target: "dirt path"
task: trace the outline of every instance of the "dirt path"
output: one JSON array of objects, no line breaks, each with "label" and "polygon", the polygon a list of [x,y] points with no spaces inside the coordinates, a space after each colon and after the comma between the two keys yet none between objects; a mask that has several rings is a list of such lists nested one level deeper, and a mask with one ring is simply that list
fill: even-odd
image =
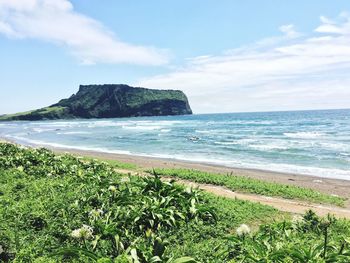
[{"label": "dirt path", "polygon": [[298,186],[315,190],[330,195],[337,195],[346,198],[345,206],[350,209],[350,180],[345,180],[328,178],[324,178],[313,176],[297,174],[293,174],[251,169],[231,168],[222,166],[198,163],[187,161],[182,161],[149,157],[144,157],[128,155],[114,154],[89,151],[85,151],[69,149],[64,149],[50,148],[58,153],[67,151],[78,156],[87,156],[104,160],[117,160],[122,162],[134,164],[143,170],[155,168],[179,168],[199,170],[206,172],[222,174],[231,174],[238,176],[247,177],[264,181],[277,183],[281,184]]},{"label": "dirt path", "polygon": [[[322,205],[281,198],[264,196],[251,194],[247,193],[241,193],[232,191],[224,187],[206,184],[201,184],[186,180],[178,179],[170,177],[162,177],[162,180],[167,181],[174,179],[178,183],[188,186],[198,188],[216,195],[218,196],[235,199],[235,198],[248,201],[260,203],[266,205],[272,206],[280,211],[298,214],[303,214],[310,209],[320,216],[326,216],[327,214],[331,214],[339,218],[345,218],[350,219],[350,210],[348,209],[332,206],[328,206]],[[137,172],[134,172],[129,170],[117,169],[117,172],[126,174],[142,176],[149,176],[149,174]]]},{"label": "dirt path", "polygon": [[230,198],[235,198],[248,201],[257,202],[262,204],[271,206],[281,211],[299,214],[303,214],[307,211],[311,209],[320,216],[325,216],[328,214],[332,214],[340,218],[346,218],[350,219],[350,210],[342,208],[330,206],[326,206],[318,204],[306,203],[298,201],[280,198],[241,193],[234,192],[230,190],[220,186],[209,185],[193,183],[193,182],[180,181],[180,183],[193,186],[219,196]]}]

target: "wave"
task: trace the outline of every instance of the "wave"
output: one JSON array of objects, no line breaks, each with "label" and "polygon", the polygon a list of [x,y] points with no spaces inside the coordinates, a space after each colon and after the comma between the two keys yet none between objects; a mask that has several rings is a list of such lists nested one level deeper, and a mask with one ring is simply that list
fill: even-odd
[{"label": "wave", "polygon": [[195,130],[196,134],[197,133],[209,134],[215,132],[215,130]]},{"label": "wave", "polygon": [[122,126],[123,129],[135,130],[146,131],[159,130],[163,128],[163,126]]},{"label": "wave", "polygon": [[332,168],[325,168],[304,166],[294,165],[282,163],[255,163],[247,162],[240,160],[227,160],[215,158],[215,159],[196,156],[177,155],[159,154],[150,154],[148,155],[140,155],[142,156],[155,157],[160,158],[171,159],[201,163],[220,165],[227,167],[235,168],[248,169],[256,169],[265,171],[278,172],[290,174],[294,174],[309,175],[324,178],[341,179],[346,180],[350,180],[350,171],[348,170]]},{"label": "wave", "polygon": [[159,158],[170,159],[203,163],[219,165],[235,168],[256,169],[286,173],[292,173],[317,176],[320,177],[350,180],[350,170],[331,168],[313,167],[290,164],[283,163],[261,162],[248,162],[243,159],[223,159],[215,156],[211,157],[199,156],[195,154],[182,155],[174,154],[152,153],[146,153],[132,152],[125,150],[110,149],[102,147],[95,147],[74,145],[74,146],[65,144],[55,143],[36,140],[26,138],[17,136],[7,135],[6,137],[13,139],[19,142],[25,143],[29,145],[46,146],[64,149],[72,149],[86,151],[104,152],[105,153],[120,154]]},{"label": "wave", "polygon": [[48,128],[32,128],[32,132],[33,131],[37,133],[48,132],[53,131],[56,129]]},{"label": "wave", "polygon": [[83,121],[85,122],[77,121],[58,121],[56,122],[35,122],[27,123],[27,125],[32,126],[47,127],[52,128],[56,127],[60,128],[64,128],[78,126],[87,122]]},{"label": "wave", "polygon": [[35,140],[16,136],[7,136],[5,137],[10,138],[16,140],[20,142],[30,144],[28,145],[43,146],[47,146],[57,148],[66,149],[70,149],[86,151],[90,151],[97,152],[106,153],[119,154],[132,155],[134,154],[129,151],[125,150],[113,150],[106,148],[99,147],[79,146],[75,146],[57,143],[47,142],[39,140]]},{"label": "wave", "polygon": [[239,143],[235,142],[225,142],[215,141],[214,144],[223,145],[236,145]]},{"label": "wave", "polygon": [[350,151],[350,146],[349,144],[334,142],[320,142],[319,144],[322,148],[335,151]]},{"label": "wave", "polygon": [[283,135],[290,138],[305,139],[313,139],[323,137],[327,134],[320,132],[297,132],[293,133],[287,132],[288,133],[283,133]]},{"label": "wave", "polygon": [[337,179],[350,180],[350,171],[348,170],[332,168],[311,167],[307,166],[302,166],[287,164],[278,164],[270,163],[268,164],[254,164],[249,166],[254,169],[258,169],[267,170],[286,173],[293,173],[297,174],[310,175],[318,177]]},{"label": "wave", "polygon": [[92,134],[92,132],[82,131],[71,131],[69,132],[57,132],[57,134],[64,135],[77,135],[88,134]]},{"label": "wave", "polygon": [[142,120],[137,120],[139,121],[134,120],[120,121],[112,120],[109,120],[105,121],[95,121],[88,123],[88,127],[90,128],[101,127],[125,127],[146,126],[170,126],[183,123],[183,121],[174,121],[160,120],[156,121]]},{"label": "wave", "polygon": [[276,150],[288,150],[289,148],[289,147],[281,145],[275,144],[265,144],[263,145],[249,145],[249,147],[257,150],[267,151]]},{"label": "wave", "polygon": [[258,141],[255,139],[250,138],[246,138],[244,139],[229,141],[215,141],[214,144],[223,145],[235,145],[250,146],[252,142],[253,143],[257,143]]},{"label": "wave", "polygon": [[225,142],[219,141],[215,141],[214,144],[221,145],[229,146],[230,145],[238,145],[247,146],[250,148],[255,149],[260,151],[264,151],[283,150],[287,150],[291,148],[283,143],[277,143],[255,144],[253,144],[258,142],[258,141],[254,139],[241,139],[243,140],[231,141],[223,141]]}]

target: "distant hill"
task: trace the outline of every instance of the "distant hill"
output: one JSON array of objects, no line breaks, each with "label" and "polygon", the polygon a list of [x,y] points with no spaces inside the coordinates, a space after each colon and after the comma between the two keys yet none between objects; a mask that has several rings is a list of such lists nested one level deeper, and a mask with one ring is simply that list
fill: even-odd
[{"label": "distant hill", "polygon": [[182,91],[176,90],[156,90],[129,86],[122,84],[107,84],[105,85],[80,85],[79,91],[69,98],[64,99],[53,105],[43,108],[27,112],[5,115],[0,116],[0,120],[4,121],[17,120],[30,120],[61,119],[84,118],[104,118],[125,117],[148,116],[183,115],[193,114],[186,96]]}]

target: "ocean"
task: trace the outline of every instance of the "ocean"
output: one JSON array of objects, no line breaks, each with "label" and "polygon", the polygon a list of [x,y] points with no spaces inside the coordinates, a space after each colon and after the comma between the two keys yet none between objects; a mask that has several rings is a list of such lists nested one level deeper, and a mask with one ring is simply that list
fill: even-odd
[{"label": "ocean", "polygon": [[209,114],[181,116],[98,119],[40,121],[4,122],[0,122],[0,137],[7,138],[26,145],[39,145],[113,153],[176,159],[203,163],[223,165],[230,167],[260,169],[281,172],[294,173],[324,177],[350,180],[350,110],[324,110],[316,111],[276,112],[251,113]]}]

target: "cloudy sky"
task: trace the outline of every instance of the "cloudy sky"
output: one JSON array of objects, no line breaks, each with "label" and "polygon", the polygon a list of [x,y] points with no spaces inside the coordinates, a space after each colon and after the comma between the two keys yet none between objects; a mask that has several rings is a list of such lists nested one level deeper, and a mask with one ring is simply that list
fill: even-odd
[{"label": "cloudy sky", "polygon": [[79,84],[123,83],[157,89],[181,89],[187,94],[195,113],[316,109],[350,108],[350,0],[299,0],[287,1],[265,0],[200,0],[186,0],[170,1],[154,0],[142,1],[94,0],[0,0],[0,114],[18,112],[49,105],[76,92]]}]

